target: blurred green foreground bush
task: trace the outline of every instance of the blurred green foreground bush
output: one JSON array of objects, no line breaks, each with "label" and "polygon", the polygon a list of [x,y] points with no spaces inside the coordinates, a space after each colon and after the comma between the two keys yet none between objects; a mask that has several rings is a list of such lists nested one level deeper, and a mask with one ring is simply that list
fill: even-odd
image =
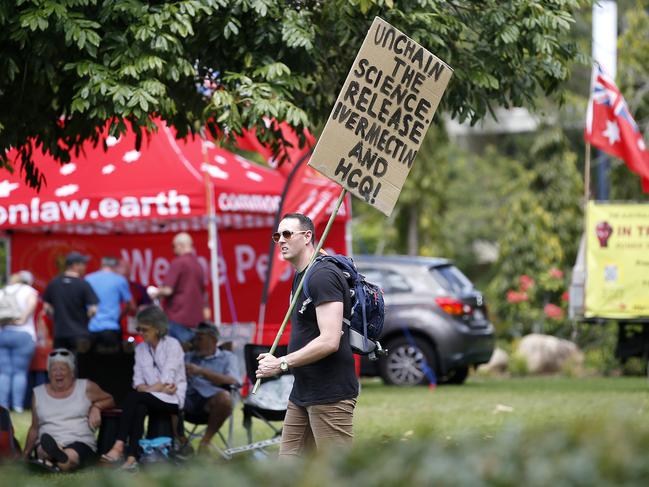
[{"label": "blurred green foreground bush", "polygon": [[4,486],[40,486],[63,485],[67,487],[186,486],[252,487],[297,486],[314,487],[437,486],[456,485],[473,486],[553,486],[646,485],[649,478],[649,464],[646,460],[646,453],[649,449],[649,426],[602,415],[600,419],[581,420],[566,426],[540,429],[511,426],[492,436],[475,436],[452,439],[405,437],[399,441],[357,444],[352,452],[334,450],[316,457],[292,462],[280,462],[275,458],[260,461],[249,458],[240,458],[228,463],[191,463],[181,467],[157,466],[132,474],[102,469],[96,469],[66,476],[34,476],[15,466],[4,466],[0,474]]}]

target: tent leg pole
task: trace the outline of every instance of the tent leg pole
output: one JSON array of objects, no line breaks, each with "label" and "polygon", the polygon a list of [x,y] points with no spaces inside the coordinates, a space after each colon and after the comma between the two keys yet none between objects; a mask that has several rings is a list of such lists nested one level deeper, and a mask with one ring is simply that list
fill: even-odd
[{"label": "tent leg pole", "polygon": [[209,217],[209,228],[208,233],[210,253],[210,270],[212,286],[212,305],[214,312],[213,322],[219,327],[221,324],[220,295],[220,290],[218,270],[218,246],[216,216],[212,214]]}]

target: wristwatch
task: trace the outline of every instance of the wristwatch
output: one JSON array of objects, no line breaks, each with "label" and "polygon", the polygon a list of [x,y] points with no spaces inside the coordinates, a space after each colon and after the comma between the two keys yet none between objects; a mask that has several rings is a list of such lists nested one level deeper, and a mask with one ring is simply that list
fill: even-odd
[{"label": "wristwatch", "polygon": [[280,360],[280,368],[282,372],[287,372],[289,368],[288,363],[285,357],[281,357]]}]

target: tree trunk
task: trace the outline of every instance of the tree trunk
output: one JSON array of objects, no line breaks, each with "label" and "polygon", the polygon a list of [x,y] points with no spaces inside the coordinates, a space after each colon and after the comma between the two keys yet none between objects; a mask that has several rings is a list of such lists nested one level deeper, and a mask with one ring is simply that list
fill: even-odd
[{"label": "tree trunk", "polygon": [[418,224],[419,216],[418,205],[415,204],[410,207],[408,212],[409,218],[407,240],[408,255],[415,256],[419,254],[419,229]]},{"label": "tree trunk", "polygon": [[[379,256],[383,255],[388,238],[388,231],[383,232],[380,238],[375,251],[375,255],[379,255]],[[391,228],[394,224],[398,213],[398,209],[395,209],[392,213],[388,218],[386,222],[386,228]]]}]

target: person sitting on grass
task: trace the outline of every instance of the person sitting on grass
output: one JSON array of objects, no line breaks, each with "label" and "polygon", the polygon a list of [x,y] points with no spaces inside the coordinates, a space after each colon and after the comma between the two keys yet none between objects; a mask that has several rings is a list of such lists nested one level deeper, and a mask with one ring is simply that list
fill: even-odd
[{"label": "person sitting on grass", "polygon": [[133,380],[133,390],[124,401],[118,430],[117,439],[111,449],[101,457],[102,462],[114,464],[121,463],[124,469],[136,468],[139,455],[139,442],[144,432],[144,422],[147,414],[158,413],[177,415],[183,406],[187,384],[186,380],[183,349],[179,341],[167,335],[168,319],[160,307],[152,305],[141,309],[136,316],[138,332],[145,340],[136,347]]},{"label": "person sitting on grass", "polygon": [[205,452],[214,436],[232,412],[232,399],[230,393],[224,387],[238,384],[238,375],[235,355],[230,351],[222,350],[217,347],[219,336],[219,329],[212,323],[202,322],[197,326],[194,342],[194,351],[187,353],[185,357],[188,380],[188,385],[184,409],[187,419],[191,422],[193,418],[207,415],[207,427],[199,445],[199,452]]},{"label": "person sitting on grass", "polygon": [[115,407],[113,397],[92,381],[85,379],[77,379],[75,375],[76,365],[75,357],[71,351],[63,348],[58,348],[49,353],[47,364],[49,383],[35,387],[32,403],[32,422],[28,431],[23,455],[27,461],[34,451],[42,465],[56,471],[70,471],[86,464],[94,457],[97,446],[94,431],[101,424],[101,411]]}]

